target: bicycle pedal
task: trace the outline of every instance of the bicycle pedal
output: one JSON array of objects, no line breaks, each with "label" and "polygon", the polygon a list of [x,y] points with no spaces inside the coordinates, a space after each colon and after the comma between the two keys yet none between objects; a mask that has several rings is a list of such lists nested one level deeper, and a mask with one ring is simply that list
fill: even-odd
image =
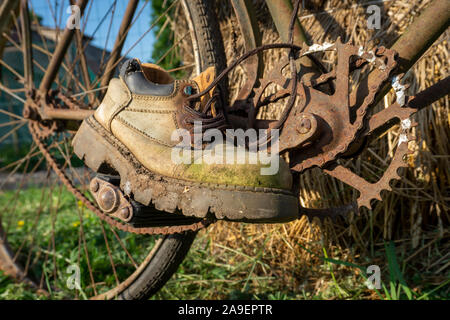
[{"label": "bicycle pedal", "polygon": [[187,217],[177,213],[170,213],[159,211],[153,206],[145,206],[124,195],[120,187],[120,177],[116,176],[102,175],[98,175],[90,181],[90,190],[99,207],[105,214],[123,221],[135,227],[164,226],[183,225],[200,221],[202,219],[191,217]]},{"label": "bicycle pedal", "polygon": [[134,215],[134,210],[132,204],[129,202],[120,189],[114,182],[117,183],[116,178],[112,176],[106,177],[99,177],[97,176],[90,181],[90,191],[102,212],[110,216],[126,222],[131,221]]}]

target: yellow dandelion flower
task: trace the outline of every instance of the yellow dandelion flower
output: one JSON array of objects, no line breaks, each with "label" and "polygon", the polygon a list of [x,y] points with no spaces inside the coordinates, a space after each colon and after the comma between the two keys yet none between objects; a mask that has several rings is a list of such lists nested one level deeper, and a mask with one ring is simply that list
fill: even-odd
[{"label": "yellow dandelion flower", "polygon": [[74,228],[78,227],[80,224],[80,222],[78,221],[74,222],[73,221],[72,225]]},{"label": "yellow dandelion flower", "polygon": [[78,208],[82,208],[84,205],[82,201],[79,201],[77,202]]},{"label": "yellow dandelion flower", "polygon": [[18,227],[23,227],[25,223],[23,220],[21,220],[17,222]]}]

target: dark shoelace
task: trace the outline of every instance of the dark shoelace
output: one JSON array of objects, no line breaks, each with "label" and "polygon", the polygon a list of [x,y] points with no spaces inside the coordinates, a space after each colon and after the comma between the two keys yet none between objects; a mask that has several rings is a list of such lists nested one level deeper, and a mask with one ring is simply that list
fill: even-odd
[{"label": "dark shoelace", "polygon": [[[204,130],[211,128],[215,128],[222,130],[230,127],[227,120],[228,111],[219,87],[216,87],[224,77],[241,63],[250,57],[263,51],[280,48],[286,48],[290,49],[289,54],[289,61],[293,83],[292,88],[287,105],[282,112],[280,119],[275,122],[262,138],[255,142],[261,146],[266,145],[271,138],[271,130],[276,129],[281,129],[296,101],[296,96],[298,78],[297,71],[295,64],[295,59],[298,58],[298,53],[302,47],[294,45],[294,33],[293,33],[295,22],[299,8],[300,0],[296,0],[292,14],[289,27],[289,43],[271,44],[263,45],[247,52],[241,56],[219,74],[207,88],[200,92],[190,96],[186,101],[191,102],[197,101],[213,89],[216,88],[212,96],[208,101],[202,113],[187,105],[184,106],[186,111],[192,116],[189,120],[190,123],[201,122]],[[213,103],[219,101],[218,113],[216,117],[211,117],[208,113]]]}]

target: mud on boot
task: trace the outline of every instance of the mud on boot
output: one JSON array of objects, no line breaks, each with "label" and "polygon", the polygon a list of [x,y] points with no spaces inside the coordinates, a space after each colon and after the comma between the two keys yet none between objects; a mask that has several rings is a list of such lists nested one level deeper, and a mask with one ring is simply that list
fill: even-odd
[{"label": "mud on boot", "polygon": [[[269,166],[259,161],[255,163],[212,163],[206,159],[193,158],[190,163],[180,163],[173,160],[173,149],[179,144],[180,140],[172,141],[173,133],[180,129],[192,132],[194,123],[202,123],[222,130],[226,123],[223,114],[212,105],[205,111],[203,100],[191,105],[186,102],[189,95],[206,87],[214,79],[213,69],[208,69],[193,80],[173,80],[168,73],[155,65],[141,64],[135,59],[126,62],[121,69],[120,77],[111,80],[106,95],[94,115],[83,121],[73,140],[74,151],[92,170],[104,174],[112,174],[120,176],[120,188],[125,195],[145,206],[153,206],[158,210],[172,213],[177,212],[189,217],[203,218],[212,213],[217,219],[267,223],[286,222],[298,218],[298,198],[291,193],[292,177],[288,166],[284,160],[277,155],[278,170],[272,174],[262,175],[260,170]],[[246,150],[244,154],[245,159],[255,155]]]}]

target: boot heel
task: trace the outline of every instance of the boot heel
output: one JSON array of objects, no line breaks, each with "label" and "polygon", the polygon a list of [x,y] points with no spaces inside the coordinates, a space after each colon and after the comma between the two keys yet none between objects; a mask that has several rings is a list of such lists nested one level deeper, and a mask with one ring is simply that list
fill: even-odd
[{"label": "boot heel", "polygon": [[104,138],[93,128],[85,121],[83,121],[72,142],[75,154],[82,160],[83,160],[88,167],[98,173],[111,174],[116,173],[116,170],[111,166],[111,162],[108,161],[111,154],[117,152],[110,145],[104,142]]}]

